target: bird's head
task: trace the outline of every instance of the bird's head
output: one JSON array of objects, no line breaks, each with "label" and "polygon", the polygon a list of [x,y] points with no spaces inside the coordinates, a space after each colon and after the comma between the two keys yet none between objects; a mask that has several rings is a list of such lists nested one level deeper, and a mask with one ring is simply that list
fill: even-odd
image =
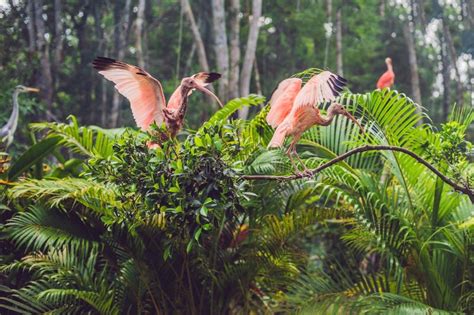
[{"label": "bird's head", "polygon": [[215,99],[221,108],[223,105],[219,99],[216,95],[206,88],[203,86],[206,85],[201,83],[193,76],[191,77],[187,77],[183,78],[181,82],[181,86],[191,91],[195,89],[201,92],[209,95]]},{"label": "bird's head", "polygon": [[186,77],[182,79],[181,84],[182,86],[187,88],[192,89],[196,88],[197,85],[195,81],[192,77]]},{"label": "bird's head", "polygon": [[392,59],[389,57],[388,56],[385,60],[386,65],[387,64],[390,64],[391,66],[392,62]]},{"label": "bird's head", "polygon": [[344,107],[344,106],[338,103],[335,102],[331,104],[328,109],[328,113],[334,115],[342,115],[346,117],[356,124],[361,130],[363,132],[365,132],[364,129],[352,114],[349,113]]},{"label": "bird's head", "polygon": [[20,93],[24,93],[31,92],[38,93],[40,90],[36,88],[28,87],[21,85],[17,85],[14,90]]}]

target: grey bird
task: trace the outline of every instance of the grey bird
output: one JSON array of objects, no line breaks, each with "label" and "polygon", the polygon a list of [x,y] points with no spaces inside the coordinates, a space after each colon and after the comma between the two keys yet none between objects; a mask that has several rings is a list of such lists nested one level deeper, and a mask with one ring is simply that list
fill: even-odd
[{"label": "grey bird", "polygon": [[21,85],[15,87],[13,94],[13,109],[11,114],[7,122],[0,130],[0,142],[5,145],[5,150],[12,143],[14,138],[14,134],[17,128],[19,115],[19,109],[18,96],[20,93],[33,92],[38,93],[40,89],[28,87]]}]

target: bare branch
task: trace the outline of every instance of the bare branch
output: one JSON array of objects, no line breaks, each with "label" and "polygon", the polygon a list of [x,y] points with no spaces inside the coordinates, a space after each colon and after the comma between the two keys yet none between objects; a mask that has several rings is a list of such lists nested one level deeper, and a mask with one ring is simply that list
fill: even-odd
[{"label": "bare branch", "polygon": [[242,179],[251,180],[290,180],[313,177],[325,169],[355,154],[368,151],[396,151],[401,152],[410,156],[433,172],[438,177],[456,190],[469,196],[470,200],[474,202],[474,190],[456,183],[452,180],[444,175],[431,164],[410,150],[400,147],[395,146],[377,145],[366,145],[351,150],[333,159],[306,173],[291,175],[245,175],[241,176]]}]

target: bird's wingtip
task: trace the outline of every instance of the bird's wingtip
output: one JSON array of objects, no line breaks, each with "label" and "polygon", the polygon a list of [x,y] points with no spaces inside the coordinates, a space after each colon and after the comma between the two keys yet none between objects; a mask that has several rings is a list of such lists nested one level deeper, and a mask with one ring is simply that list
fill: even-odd
[{"label": "bird's wingtip", "polygon": [[211,83],[221,78],[221,74],[216,72],[209,72],[211,73],[207,73],[207,76],[205,80],[205,83]]},{"label": "bird's wingtip", "polygon": [[112,68],[122,68],[122,69],[126,67],[126,64],[111,58],[101,56],[97,56],[92,62],[92,65],[96,70],[101,71],[108,70]]}]

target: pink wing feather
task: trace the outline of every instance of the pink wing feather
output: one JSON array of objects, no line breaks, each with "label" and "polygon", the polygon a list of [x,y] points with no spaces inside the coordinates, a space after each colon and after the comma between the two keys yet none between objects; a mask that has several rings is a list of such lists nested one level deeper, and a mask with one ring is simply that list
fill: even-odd
[{"label": "pink wing feather", "polygon": [[297,95],[301,91],[302,80],[297,78],[291,78],[284,80],[280,83],[270,99],[270,104],[271,108],[266,118],[268,124],[275,128],[282,123],[282,122],[291,110],[294,101]]},{"label": "pink wing feather", "polygon": [[297,109],[303,106],[316,106],[326,101],[332,101],[338,96],[348,81],[340,76],[339,76],[328,71],[324,71],[319,74],[314,76],[305,84],[296,98],[294,104],[294,109]]},{"label": "pink wing feather", "polygon": [[147,130],[154,120],[159,125],[164,121],[162,110],[166,106],[166,102],[160,82],[143,70],[138,67],[127,64],[113,59],[102,57],[97,57],[93,62],[93,66],[107,79],[115,83],[115,88],[130,101],[132,112],[137,125],[143,130]]}]

